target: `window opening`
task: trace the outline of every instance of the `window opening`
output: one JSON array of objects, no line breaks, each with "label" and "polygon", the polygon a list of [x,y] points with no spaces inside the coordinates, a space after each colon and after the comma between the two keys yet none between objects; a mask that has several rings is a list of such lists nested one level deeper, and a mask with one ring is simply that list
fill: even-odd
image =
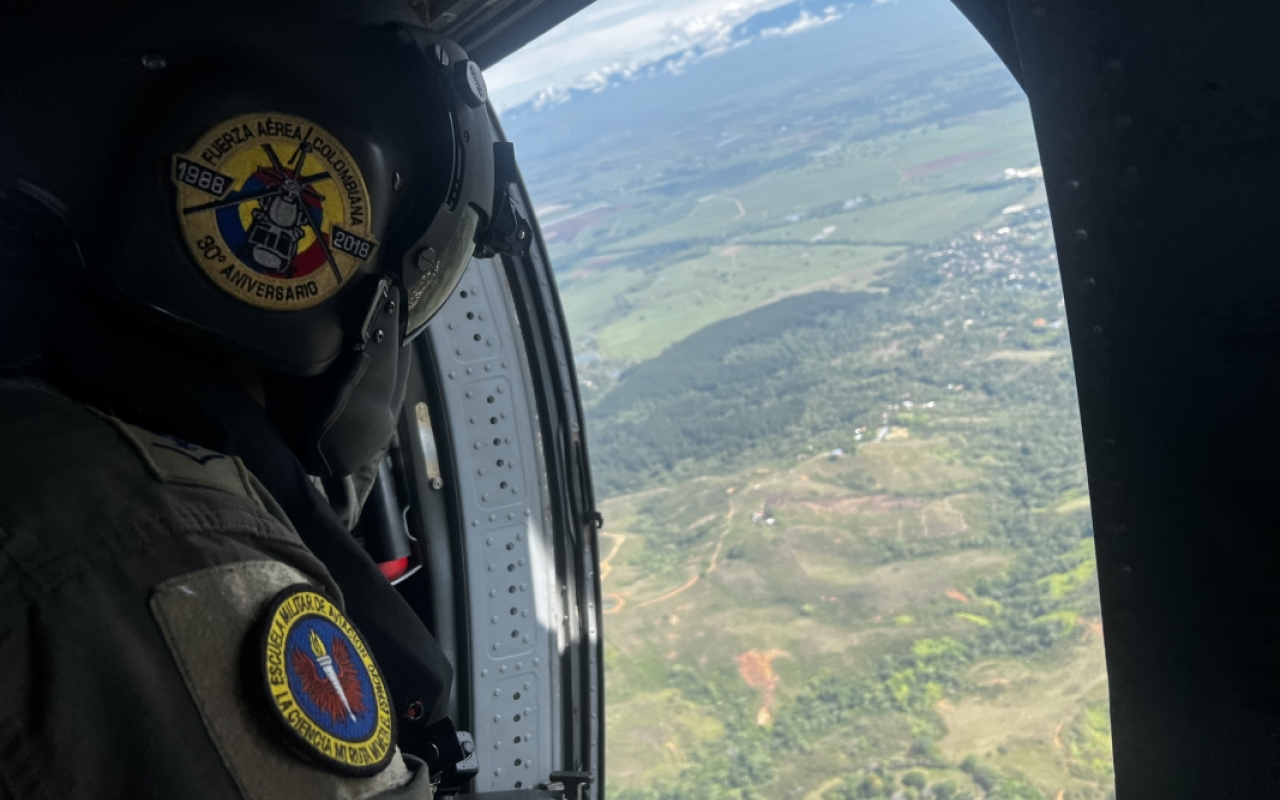
[{"label": "window opening", "polygon": [[639,800],[732,787],[743,797],[1101,800],[1113,794],[1108,698],[1088,497],[1066,318],[1038,156],[1025,96],[977,32],[946,0],[838,3],[638,4],[603,0],[491,72],[490,84],[521,161],[556,273],[574,345],[601,508],[607,685],[608,792]]}]

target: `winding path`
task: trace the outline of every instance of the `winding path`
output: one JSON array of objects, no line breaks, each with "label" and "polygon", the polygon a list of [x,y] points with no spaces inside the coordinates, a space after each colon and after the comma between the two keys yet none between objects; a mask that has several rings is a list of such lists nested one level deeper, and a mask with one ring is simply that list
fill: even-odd
[{"label": "winding path", "polygon": [[687,583],[671,591],[656,598],[653,598],[642,603],[637,604],[635,608],[641,608],[676,597],[697,583],[702,575],[696,573]]},{"label": "winding path", "polygon": [[609,554],[602,559],[600,563],[600,579],[602,583],[611,574],[612,568],[611,561],[617,554],[622,545],[626,540],[626,535],[601,531],[601,535],[609,537],[615,541]]},{"label": "winding path", "polygon": [[724,539],[731,529],[732,521],[736,511],[736,505],[731,498],[729,504],[729,510],[726,516],[723,529],[718,539],[707,569],[694,575],[683,585],[658,597],[646,601],[637,605],[636,608],[640,608],[668,600],[677,596],[691,588],[703,577],[712,573],[718,567],[718,560],[722,547]]},{"label": "winding path", "polygon": [[[626,534],[613,533],[601,531],[601,535],[606,536],[613,539],[613,545],[608,555],[603,558],[599,565],[601,585],[611,573],[612,569],[611,560],[615,557],[626,540]],[[604,593],[603,598],[607,600],[613,600],[615,604],[608,608],[601,612],[606,615],[616,614],[626,606],[626,599],[623,595],[616,593]]]},{"label": "winding path", "polygon": [[606,615],[614,614],[619,612],[626,606],[626,599],[623,595],[616,593],[605,593],[603,599],[612,600],[616,603],[609,608],[603,609],[602,613]]},{"label": "winding path", "polygon": [[719,194],[712,194],[699,199],[688,216],[692,217],[700,206],[704,203],[714,199],[720,199],[729,201],[733,203],[737,206],[738,214],[734,219],[743,219],[746,215],[746,211],[742,202],[737,198]]}]

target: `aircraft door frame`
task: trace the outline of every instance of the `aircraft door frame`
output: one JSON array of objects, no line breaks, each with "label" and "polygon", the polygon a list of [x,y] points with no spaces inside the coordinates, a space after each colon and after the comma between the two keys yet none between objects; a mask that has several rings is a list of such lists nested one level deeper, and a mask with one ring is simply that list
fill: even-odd
[{"label": "aircraft door frame", "polygon": [[[540,790],[578,800],[597,800],[603,789],[603,663],[596,513],[583,432],[583,417],[568,334],[545,247],[523,184],[517,181],[513,198],[533,227],[535,241],[528,257],[473,259],[455,291],[415,344],[418,367],[411,381],[398,434],[414,499],[406,520],[419,549],[423,569],[398,587],[428,623],[456,669],[449,713],[459,728],[473,733],[480,769],[468,791],[482,793]],[[495,116],[495,139],[503,139]]]}]

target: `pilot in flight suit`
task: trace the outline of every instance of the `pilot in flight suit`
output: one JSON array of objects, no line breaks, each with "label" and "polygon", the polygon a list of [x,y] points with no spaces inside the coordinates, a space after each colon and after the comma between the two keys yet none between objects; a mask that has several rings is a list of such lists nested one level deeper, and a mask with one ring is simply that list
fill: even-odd
[{"label": "pilot in flight suit", "polygon": [[427,798],[433,795],[423,728],[444,716],[452,670],[422,623],[351,536],[321,492],[317,478],[341,479],[378,457],[391,435],[410,366],[406,344],[448,297],[489,221],[494,193],[492,137],[482,76],[460,47],[424,28],[426,3],[226,0],[212,7],[139,0],[124,13],[109,4],[18,0],[0,34],[0,349],[0,798]]}]

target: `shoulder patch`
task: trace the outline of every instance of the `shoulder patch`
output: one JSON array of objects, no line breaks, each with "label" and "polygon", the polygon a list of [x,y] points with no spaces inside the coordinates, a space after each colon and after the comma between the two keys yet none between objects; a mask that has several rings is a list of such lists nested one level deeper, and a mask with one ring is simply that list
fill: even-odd
[{"label": "shoulder patch", "polygon": [[[273,704],[269,677],[264,692],[263,669],[264,619],[281,615],[281,598],[296,597],[304,590],[332,605],[299,570],[277,561],[248,561],[212,567],[166,581],[155,587],[150,606],[209,733],[246,800],[362,800],[381,797],[409,784],[413,777],[398,750],[391,746],[376,774],[370,768],[360,776],[339,773],[303,749],[267,708]],[[329,628],[321,628],[304,608],[291,618],[303,637],[304,656],[310,654],[309,628],[316,630],[332,659],[338,638]],[[363,664],[355,649],[356,639],[349,639],[337,623],[330,622],[350,644],[351,661]],[[375,703],[370,680],[369,709],[362,713],[369,715]],[[342,681],[342,672],[336,665],[334,671]],[[323,713],[319,720],[332,727]],[[367,719],[356,711],[357,720]]]},{"label": "shoulder patch", "polygon": [[246,468],[239,458],[215,452],[175,437],[149,431],[95,411],[98,416],[119,431],[155,477],[162,482],[206,487],[216,489],[251,500],[261,506],[263,502],[255,490]]},{"label": "shoulder patch", "polygon": [[357,630],[335,605],[309,584],[286,587],[272,602],[263,626],[261,657],[262,674],[271,707],[301,750],[319,763],[344,774],[363,775],[381,772],[395,752],[395,720],[388,691],[378,668]]}]

